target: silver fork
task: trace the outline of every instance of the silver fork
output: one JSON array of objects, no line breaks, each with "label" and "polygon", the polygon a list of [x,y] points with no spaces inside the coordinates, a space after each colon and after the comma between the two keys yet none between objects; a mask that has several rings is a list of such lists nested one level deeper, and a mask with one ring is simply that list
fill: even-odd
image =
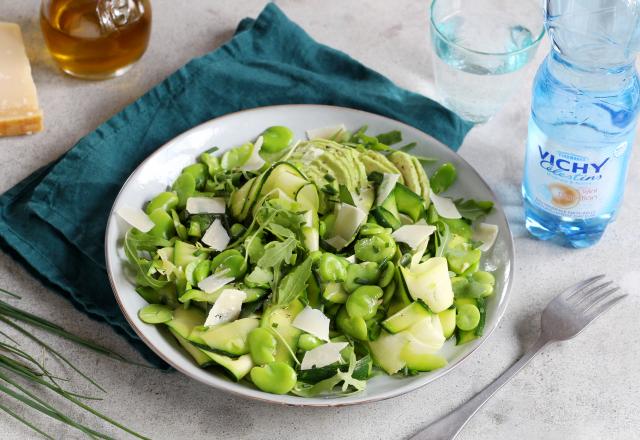
[{"label": "silver fork", "polygon": [[554,298],[543,311],[541,319],[541,332],[536,342],[523,356],[492,383],[471,399],[441,419],[425,428],[410,438],[410,440],[453,440],[476,412],[505,384],[531,360],[543,347],[552,342],[568,340],[576,336],[598,317],[608,310],[627,295],[612,295],[620,289],[612,285],[613,281],[604,281],[605,275],[598,275],[573,285]]}]

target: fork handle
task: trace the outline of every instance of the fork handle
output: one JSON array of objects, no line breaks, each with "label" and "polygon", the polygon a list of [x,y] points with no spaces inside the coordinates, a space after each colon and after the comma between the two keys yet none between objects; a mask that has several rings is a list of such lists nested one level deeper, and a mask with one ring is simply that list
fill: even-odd
[{"label": "fork handle", "polygon": [[504,372],[494,381],[471,399],[439,420],[431,424],[408,439],[410,440],[453,440],[471,418],[493,395],[525,366],[540,350],[551,341],[541,335],[536,342],[520,359]]}]

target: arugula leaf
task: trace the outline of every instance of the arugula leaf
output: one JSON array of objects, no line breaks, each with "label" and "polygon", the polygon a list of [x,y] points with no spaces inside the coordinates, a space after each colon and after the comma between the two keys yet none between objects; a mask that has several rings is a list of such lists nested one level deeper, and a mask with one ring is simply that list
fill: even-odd
[{"label": "arugula leaf", "polygon": [[253,264],[257,264],[259,260],[264,254],[264,244],[262,240],[262,233],[258,232],[249,237],[245,240],[244,244],[249,261]]},{"label": "arugula leaf", "polygon": [[264,204],[260,209],[256,217],[259,224],[264,228],[266,228],[273,224],[277,224],[286,228],[287,228],[296,233],[300,233],[301,226],[304,222],[304,219],[300,213],[290,211],[280,206],[278,206],[269,201]]},{"label": "arugula leaf", "polygon": [[130,263],[136,268],[137,283],[156,289],[163,288],[169,281],[154,278],[149,274],[149,270],[153,262],[140,256],[140,252],[148,252],[152,254],[156,253],[159,247],[165,247],[172,246],[171,242],[165,239],[156,237],[130,229],[125,235],[124,242],[124,248],[125,254]]},{"label": "arugula leaf", "polygon": [[270,269],[265,269],[259,266],[256,266],[253,271],[246,275],[244,279],[245,284],[250,287],[258,287],[265,288],[269,287],[272,282],[274,278],[273,273]]},{"label": "arugula leaf", "polygon": [[473,221],[477,220],[485,216],[490,213],[493,208],[494,204],[492,201],[477,201],[473,199],[463,200],[465,199],[459,199],[454,201],[455,204],[462,217],[467,219]]},{"label": "arugula leaf", "polygon": [[295,237],[295,233],[288,228],[276,223],[272,223],[265,227],[268,230],[280,239],[283,240],[287,238]]},{"label": "arugula leaf", "polygon": [[367,125],[363,125],[354,133],[352,135],[349,140],[349,142],[357,142],[359,136],[364,135],[364,134],[368,128],[368,126]]},{"label": "arugula leaf", "polygon": [[380,141],[374,136],[370,136],[365,133],[368,127],[365,125],[352,135],[349,140],[349,144],[355,144],[362,147],[366,149],[370,149],[376,151],[387,151],[392,149]]},{"label": "arugula leaf", "polygon": [[[354,353],[350,353],[349,366],[347,371],[338,370],[335,375],[320,381],[313,385],[298,381],[292,391],[293,394],[304,397],[311,397],[329,393],[333,395],[348,395],[365,389],[366,385],[366,380],[358,380],[353,377],[356,365],[356,357]],[[341,392],[334,392],[334,388],[341,383],[342,382]],[[350,392],[346,391],[351,387],[354,391]]]},{"label": "arugula leaf", "polygon": [[424,156],[412,155],[423,165],[427,165],[438,162],[440,160],[439,159],[432,157]]},{"label": "arugula leaf", "polygon": [[272,241],[265,246],[263,256],[258,261],[258,266],[265,268],[271,268],[283,263],[290,264],[297,245],[297,240],[293,237],[289,237],[282,242],[276,241]]},{"label": "arugula leaf", "polygon": [[417,145],[417,143],[416,142],[412,142],[403,146],[398,149],[399,151],[408,152],[415,148]]},{"label": "arugula leaf", "polygon": [[434,237],[435,249],[435,257],[443,257],[447,249],[448,243],[451,237],[451,233],[450,228],[448,224],[442,221],[438,221],[436,224],[437,231]]},{"label": "arugula leaf", "polygon": [[380,143],[387,145],[392,145],[402,141],[402,133],[398,130],[394,130],[386,133],[377,134],[376,137]]},{"label": "arugula leaf", "polygon": [[349,189],[344,185],[340,183],[339,188],[339,198],[340,202],[352,205],[352,206],[356,206],[351,193]]},{"label": "arugula leaf", "polygon": [[299,296],[306,287],[308,279],[311,275],[312,261],[310,257],[307,257],[304,261],[285,276],[279,284],[277,290],[275,305],[286,306]]}]

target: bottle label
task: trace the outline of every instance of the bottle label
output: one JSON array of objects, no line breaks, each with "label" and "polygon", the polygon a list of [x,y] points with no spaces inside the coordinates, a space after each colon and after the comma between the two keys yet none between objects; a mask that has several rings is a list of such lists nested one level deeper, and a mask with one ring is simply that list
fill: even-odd
[{"label": "bottle label", "polygon": [[613,144],[608,148],[580,148],[564,146],[548,137],[530,120],[528,143],[525,164],[525,190],[530,199],[540,208],[552,214],[577,219],[587,219],[615,211],[619,203],[623,191],[626,172],[626,158],[631,147],[628,141]]}]

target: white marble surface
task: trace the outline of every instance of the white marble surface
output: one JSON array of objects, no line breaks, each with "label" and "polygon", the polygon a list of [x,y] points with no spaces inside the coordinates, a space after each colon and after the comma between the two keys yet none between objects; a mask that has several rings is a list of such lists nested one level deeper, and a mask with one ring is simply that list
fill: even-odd
[{"label": "white marble surface", "polygon": [[[586,250],[570,250],[529,239],[523,232],[519,194],[532,74],[549,46],[545,40],[518,93],[496,118],[470,132],[460,152],[486,177],[506,207],[516,235],[517,268],[509,309],[499,328],[474,355],[446,377],[412,394],[375,404],[335,409],[286,408],[243,400],[205,387],[179,374],[166,374],[112,362],[65,343],[55,342],[109,391],[105,399],[94,406],[154,439],[270,438],[333,439],[400,439],[441,416],[475,394],[512,363],[537,336],[539,312],[558,289],[597,272],[607,272],[632,294],[628,300],[571,342],[549,347],[482,409],[459,436],[461,440],[526,439],[637,439],[640,425],[640,338],[638,330],[640,273],[637,246],[640,215],[640,155],[636,151],[632,160],[624,205],[616,223],[610,226],[601,244]],[[22,24],[47,125],[45,132],[31,137],[0,139],[0,192],[9,188],[31,172],[62,154],[80,138],[191,58],[215,48],[230,37],[237,22],[245,16],[256,16],[265,2],[260,0],[190,0],[186,2],[154,0],[154,25],[150,48],[138,66],[123,78],[98,83],[75,80],[56,71],[44,47],[37,23],[38,0],[26,0],[1,3],[0,19]],[[407,88],[433,96],[427,21],[427,1],[290,0],[277,2],[286,13],[320,41],[343,50]],[[95,322],[73,308],[67,301],[42,286],[7,255],[0,254],[0,286],[24,294],[23,305],[126,355],[136,356],[132,349],[106,325]],[[35,438],[33,432],[0,413],[0,439]],[[80,438],[79,434],[43,417],[29,415],[57,438]],[[121,439],[124,435],[83,414],[81,419]]]}]

